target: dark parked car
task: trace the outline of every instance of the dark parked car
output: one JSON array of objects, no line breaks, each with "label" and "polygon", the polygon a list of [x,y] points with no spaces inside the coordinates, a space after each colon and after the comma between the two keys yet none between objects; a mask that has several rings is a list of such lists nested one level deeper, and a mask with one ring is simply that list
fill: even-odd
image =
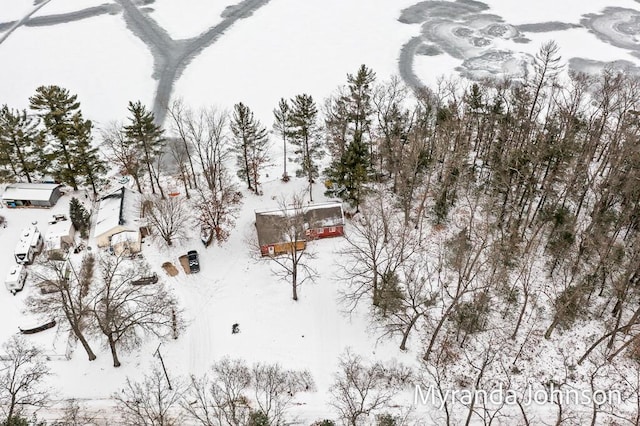
[{"label": "dark parked car", "polygon": [[196,250],[192,250],[187,253],[191,274],[192,273],[196,273],[200,271],[199,257],[197,252]]}]

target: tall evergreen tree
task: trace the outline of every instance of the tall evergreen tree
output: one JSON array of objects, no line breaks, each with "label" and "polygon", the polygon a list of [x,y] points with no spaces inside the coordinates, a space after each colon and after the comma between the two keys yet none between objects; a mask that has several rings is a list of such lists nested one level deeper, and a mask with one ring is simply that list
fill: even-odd
[{"label": "tall evergreen tree", "polygon": [[372,156],[373,151],[371,141],[366,139],[371,125],[373,110],[371,100],[375,73],[363,64],[355,75],[347,74],[347,86],[341,92],[339,97],[328,102],[331,113],[327,126],[331,128],[330,134],[334,136],[332,153],[333,157],[331,165],[325,172],[331,183],[326,195],[338,196],[354,205],[357,209],[360,203],[362,188],[369,180],[373,161]]},{"label": "tall evergreen tree", "polygon": [[291,124],[290,140],[292,144],[296,145],[297,162],[301,164],[301,169],[296,171],[296,175],[306,177],[309,185],[309,190],[310,200],[313,201],[312,190],[312,185],[314,181],[319,175],[319,169],[316,160],[320,159],[324,154],[322,147],[322,142],[320,136],[320,130],[317,122],[318,118],[318,111],[315,103],[312,97],[306,94],[301,94],[292,99]]},{"label": "tall evergreen tree", "polygon": [[[373,86],[376,77],[375,73],[364,65],[361,66],[355,76],[350,74],[347,75],[348,89],[348,97],[345,101],[347,109],[347,119],[352,125],[350,129],[353,140],[364,140],[365,135],[369,132],[371,123],[371,118],[373,111],[371,100],[372,96]],[[370,157],[372,153],[372,147],[369,143]]]},{"label": "tall evergreen tree", "polygon": [[36,89],[36,94],[30,98],[30,107],[41,116],[45,127],[44,134],[50,151],[46,153],[46,158],[49,162],[52,174],[61,181],[72,186],[74,190],[78,189],[76,177],[78,173],[73,164],[77,163],[74,159],[71,146],[74,142],[73,133],[73,116],[80,111],[80,104],[77,100],[77,95],[70,95],[69,90],[53,85],[51,86],[41,86]]},{"label": "tall evergreen tree", "polygon": [[84,120],[80,112],[74,115],[72,122],[72,129],[73,138],[75,143],[71,146],[73,157],[74,167],[78,174],[78,177],[82,179],[85,185],[90,185],[95,196],[97,193],[96,185],[100,177],[104,176],[106,169],[104,161],[99,157],[99,148],[91,146],[93,140],[91,132],[94,124],[89,120]]},{"label": "tall evergreen tree", "polygon": [[332,184],[325,194],[329,196],[337,196],[348,202],[358,210],[362,197],[362,193],[364,184],[369,181],[370,171],[369,151],[366,145],[360,138],[351,142],[344,153],[338,160],[334,161],[326,172],[327,176]]},{"label": "tall evergreen tree", "polygon": [[135,102],[129,102],[128,109],[131,115],[129,118],[129,124],[124,127],[125,136],[128,143],[137,147],[143,154],[143,161],[147,169],[149,176],[152,193],[155,194],[154,178],[162,198],[164,198],[164,193],[159,181],[159,171],[155,165],[162,154],[164,144],[163,129],[159,126],[155,124],[155,118],[153,112],[147,110],[145,106],[139,101]]},{"label": "tall evergreen tree", "polygon": [[234,138],[234,144],[233,148],[237,156],[238,172],[239,177],[246,180],[249,189],[258,193],[259,179],[259,173],[269,159],[268,154],[268,136],[266,128],[255,118],[253,112],[247,106],[242,103],[234,104],[234,110],[231,122],[231,128]]},{"label": "tall evergreen tree", "polygon": [[14,178],[26,178],[28,182],[32,182],[33,175],[38,166],[38,144],[39,140],[38,121],[35,117],[28,116],[26,110],[21,111],[10,109],[7,105],[3,105],[0,109],[0,161],[4,167],[10,170]]},{"label": "tall evergreen tree", "polygon": [[289,104],[287,100],[281,97],[277,108],[273,110],[274,118],[274,122],[273,127],[276,133],[281,136],[283,143],[283,175],[282,177],[284,181],[288,181],[289,177],[287,171],[287,141],[290,130],[290,114],[291,112]]}]

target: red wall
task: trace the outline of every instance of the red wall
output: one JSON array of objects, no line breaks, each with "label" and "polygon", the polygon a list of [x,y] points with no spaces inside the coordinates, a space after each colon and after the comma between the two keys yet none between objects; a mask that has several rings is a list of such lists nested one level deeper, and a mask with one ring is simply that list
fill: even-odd
[{"label": "red wall", "polygon": [[[306,232],[309,239],[318,239],[336,237],[344,235],[344,231],[343,226],[337,226],[335,227],[327,227],[312,229]],[[331,228],[335,228],[332,233]]]}]

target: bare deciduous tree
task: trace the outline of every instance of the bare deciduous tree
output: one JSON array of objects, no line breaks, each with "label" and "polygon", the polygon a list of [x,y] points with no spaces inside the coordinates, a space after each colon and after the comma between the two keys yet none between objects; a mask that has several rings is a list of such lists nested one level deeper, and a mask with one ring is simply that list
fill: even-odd
[{"label": "bare deciduous tree", "polygon": [[11,425],[24,407],[29,406],[37,409],[46,405],[49,399],[49,391],[43,387],[43,382],[50,373],[46,358],[41,349],[29,345],[21,336],[12,336],[3,346],[3,352],[0,358],[0,408],[5,416],[3,424]]},{"label": "bare deciduous tree", "polygon": [[83,406],[75,399],[71,399],[66,402],[63,411],[63,416],[55,421],[51,426],[97,426],[98,423],[95,417],[91,416]]},{"label": "bare deciduous tree", "polygon": [[308,371],[297,371],[284,369],[278,364],[263,364],[259,363],[254,365],[251,372],[255,394],[255,398],[260,411],[268,418],[271,425],[282,425],[286,424],[285,414],[292,404],[294,398],[299,392],[312,391],[315,387],[313,379]]},{"label": "bare deciduous tree", "polygon": [[378,362],[368,365],[360,356],[347,351],[341,358],[335,380],[330,390],[332,397],[331,405],[336,408],[342,420],[350,426],[358,426],[372,415],[381,414],[385,409],[389,409],[393,398],[398,392],[410,385],[412,378],[412,372],[405,366],[398,364],[386,365]]},{"label": "bare deciduous tree", "polygon": [[340,250],[339,262],[340,269],[339,278],[347,282],[348,286],[343,295],[343,300],[351,309],[355,309],[359,302],[365,297],[370,297],[374,306],[380,305],[384,278],[393,276],[404,261],[410,258],[415,251],[417,247],[412,228],[407,226],[394,212],[392,207],[381,193],[375,193],[362,204],[359,215],[350,223],[349,232],[345,234],[346,247]]},{"label": "bare deciduous tree", "polygon": [[182,393],[182,386],[174,380],[170,387],[162,371],[155,369],[140,382],[134,382],[127,378],[125,387],[121,392],[114,394],[121,417],[118,423],[130,426],[178,426],[182,424],[182,417],[179,404]]},{"label": "bare deciduous tree", "polygon": [[[307,371],[298,371],[283,369],[279,364],[255,364],[250,369],[243,360],[224,358],[212,366],[212,374],[199,378],[191,375],[190,385],[185,394],[182,405],[192,420],[204,426],[244,426],[251,423],[251,416],[258,414],[268,420],[270,425],[286,425],[286,412],[293,405],[293,400],[298,393],[315,390],[313,379]],[[249,396],[249,390],[253,389],[254,400]],[[253,403],[257,404],[257,409],[252,409]]]},{"label": "bare deciduous tree", "polygon": [[176,166],[180,179],[182,182],[186,198],[190,199],[189,186],[191,181],[189,165],[190,155],[184,144],[180,139],[174,138],[169,138],[166,143],[166,147],[170,155]]},{"label": "bare deciduous tree", "polygon": [[250,404],[247,394],[252,382],[251,371],[243,360],[225,358],[211,366],[211,375],[207,374],[201,377],[191,376],[189,386],[183,398],[182,406],[190,419],[204,426],[246,426],[250,410]]},{"label": "bare deciduous tree", "polygon": [[128,143],[125,136],[122,123],[112,122],[102,132],[101,136],[103,141],[102,145],[104,154],[107,159],[117,165],[121,171],[129,175],[134,179],[138,192],[142,193],[141,178],[144,172],[142,160],[141,162],[142,155],[138,148]]},{"label": "bare deciduous tree", "polygon": [[187,223],[190,218],[188,209],[187,209],[183,200],[177,197],[169,197],[164,199],[151,198],[147,198],[144,203],[145,207],[145,218],[148,225],[153,228],[168,246],[172,246],[174,241],[184,238],[186,234]]},{"label": "bare deciduous tree", "polygon": [[91,299],[91,308],[99,330],[107,339],[112,354],[114,367],[121,366],[117,353],[117,347],[128,349],[138,344],[144,333],[149,333],[159,337],[164,337],[174,334],[176,329],[181,328],[180,312],[176,301],[172,295],[168,293],[161,282],[152,286],[131,285],[131,281],[138,277],[139,273],[126,257],[120,256],[105,256],[100,259],[99,266],[101,281],[93,292]]},{"label": "bare deciduous tree", "polygon": [[428,310],[436,304],[437,295],[435,282],[435,272],[430,268],[427,260],[416,256],[407,261],[400,269],[400,277],[396,279],[387,278],[383,287],[381,297],[381,302],[376,310],[377,315],[385,334],[394,335],[398,334],[402,337],[400,345],[400,350],[406,350],[407,341],[412,330],[420,326],[420,321],[428,314]]},{"label": "bare deciduous tree", "polygon": [[89,323],[91,319],[91,309],[88,298],[88,290],[93,277],[93,271],[94,257],[89,254],[84,259],[79,274],[70,262],[57,260],[47,260],[41,264],[43,271],[36,276],[44,281],[43,292],[36,293],[27,299],[27,305],[30,311],[37,314],[44,319],[49,320],[53,318],[59,320],[64,318],[68,324],[73,334],[80,342],[88,355],[89,361],[94,361],[96,357],[86,338],[85,333],[89,327]]},{"label": "bare deciduous tree", "polygon": [[[260,259],[275,264],[274,274],[282,279],[291,283],[292,287],[292,297],[294,301],[298,301],[298,289],[305,281],[313,281],[318,274],[308,262],[316,257],[314,252],[307,247],[303,249],[298,243],[306,240],[305,229],[305,205],[302,194],[297,194],[292,197],[290,205],[285,198],[279,201],[280,212],[277,212],[278,218],[273,225],[276,234],[281,236],[283,244],[287,244],[287,249],[284,253],[271,256],[261,257]],[[260,247],[256,240],[255,246],[256,252],[260,254]]]},{"label": "bare deciduous tree", "polygon": [[241,194],[237,189],[231,178],[225,170],[219,171],[222,175],[213,191],[207,188],[199,188],[195,206],[200,212],[199,220],[203,228],[211,230],[212,233],[211,238],[221,243],[226,241],[235,224],[235,221],[239,213],[241,205]]}]

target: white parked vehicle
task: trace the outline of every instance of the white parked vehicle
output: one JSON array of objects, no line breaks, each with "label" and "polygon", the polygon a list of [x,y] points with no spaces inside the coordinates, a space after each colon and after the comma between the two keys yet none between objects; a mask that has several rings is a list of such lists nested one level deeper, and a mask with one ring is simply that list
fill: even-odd
[{"label": "white parked vehicle", "polygon": [[38,253],[42,250],[44,242],[41,234],[37,227],[32,226],[23,230],[20,240],[15,248],[14,255],[16,262],[20,264],[31,264]]},{"label": "white parked vehicle", "polygon": [[6,288],[14,295],[23,289],[26,280],[27,274],[26,267],[25,269],[24,265],[19,264],[13,266],[10,271],[6,278],[5,283]]}]

